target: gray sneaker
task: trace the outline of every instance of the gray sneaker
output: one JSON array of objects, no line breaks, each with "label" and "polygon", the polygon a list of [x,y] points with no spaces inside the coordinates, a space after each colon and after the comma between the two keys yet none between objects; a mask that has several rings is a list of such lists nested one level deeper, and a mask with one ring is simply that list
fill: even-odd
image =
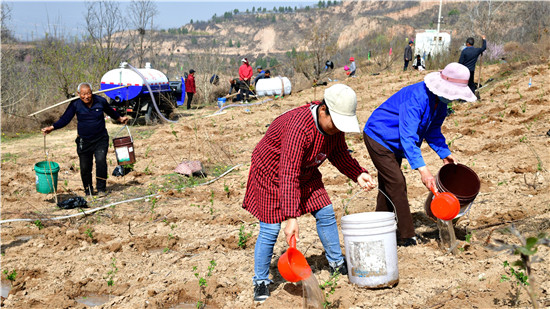
[{"label": "gray sneaker", "polygon": [[264,302],[268,297],[269,299],[270,294],[268,286],[263,282],[259,284],[254,286],[254,301],[257,302]]}]

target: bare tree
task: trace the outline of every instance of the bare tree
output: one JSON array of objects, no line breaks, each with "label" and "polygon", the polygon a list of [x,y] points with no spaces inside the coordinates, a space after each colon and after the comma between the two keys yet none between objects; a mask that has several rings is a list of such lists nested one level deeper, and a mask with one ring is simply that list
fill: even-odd
[{"label": "bare tree", "polygon": [[[153,22],[154,18],[158,13],[157,7],[154,1],[150,0],[133,0],[130,5],[130,25],[134,28],[130,32],[135,54],[137,58],[139,67],[143,67],[147,53],[151,56],[153,48],[152,47],[153,42],[152,38]],[[149,36],[147,36],[147,29],[149,26]]]},{"label": "bare tree", "polygon": [[519,10],[518,14],[522,21],[521,32],[522,30],[521,37],[525,37],[529,38],[534,42],[538,42],[544,35],[548,35],[550,30],[550,2],[544,1],[534,1],[532,2],[526,2],[524,6]]},{"label": "bare tree", "polygon": [[297,73],[301,73],[309,80],[319,80],[327,73],[324,69],[325,61],[332,58],[337,53],[338,49],[337,42],[329,23],[321,23],[312,26],[304,35],[304,42],[307,50],[302,52],[298,52],[293,55],[292,56],[293,65]]},{"label": "bare tree", "polygon": [[126,22],[123,12],[121,11],[119,2],[109,1],[95,1],[93,2],[86,2],[86,13],[84,14],[89,41],[94,47],[97,61],[101,62],[99,69],[103,72],[113,68],[121,60],[126,44],[123,40],[125,38],[124,34]]},{"label": "bare tree", "polygon": [[467,18],[468,16],[470,29],[468,29],[471,34],[481,35],[483,34],[493,39],[498,32],[496,28],[500,23],[500,19],[504,16],[499,12],[503,9],[507,3],[506,1],[488,0],[479,0],[477,1],[473,1],[471,5],[471,10],[466,13]]}]

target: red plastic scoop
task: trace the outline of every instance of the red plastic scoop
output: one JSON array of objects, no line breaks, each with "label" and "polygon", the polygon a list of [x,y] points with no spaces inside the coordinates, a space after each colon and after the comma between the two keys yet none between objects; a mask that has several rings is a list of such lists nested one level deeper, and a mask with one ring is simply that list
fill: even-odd
[{"label": "red plastic scoop", "polygon": [[304,256],[300,251],[296,249],[296,240],[293,234],[290,241],[290,246],[286,252],[279,258],[278,263],[278,269],[282,277],[286,280],[292,282],[296,282],[301,281],[307,279],[311,275],[312,271]]},{"label": "red plastic scoop", "polygon": [[431,203],[431,210],[434,216],[442,220],[448,221],[453,219],[459,214],[460,210],[460,204],[458,200],[455,195],[449,192],[445,192],[439,193],[435,191],[433,187],[429,190],[434,194],[434,198]]}]

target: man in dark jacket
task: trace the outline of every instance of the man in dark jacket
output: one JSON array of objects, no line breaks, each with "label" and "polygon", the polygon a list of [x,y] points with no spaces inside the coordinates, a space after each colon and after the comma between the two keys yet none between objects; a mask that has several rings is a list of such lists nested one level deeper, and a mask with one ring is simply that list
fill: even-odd
[{"label": "man in dark jacket", "polygon": [[96,165],[96,182],[98,194],[106,194],[107,165],[106,158],[109,145],[109,137],[105,124],[104,113],[121,123],[125,123],[128,119],[126,116],[122,117],[108,104],[106,99],[100,96],[92,94],[92,86],[88,83],[81,83],[77,89],[80,98],[71,102],[64,113],[59,120],[52,125],[41,129],[44,135],[48,134],[69,124],[76,114],[78,122],[77,129],[78,136],[75,141],[77,145],[77,151],[80,161],[81,177],[86,195],[93,194],[92,176],[93,158],[95,155]]},{"label": "man in dark jacket", "polygon": [[470,37],[466,40],[466,47],[462,51],[458,63],[465,65],[470,71],[470,76],[468,86],[474,93],[476,89],[476,85],[474,81],[474,75],[476,63],[479,55],[483,53],[486,49],[486,39],[485,35],[482,35],[483,44],[481,48],[477,48],[473,47],[474,43],[474,38]]},{"label": "man in dark jacket", "polygon": [[408,66],[409,61],[411,61],[413,57],[412,49],[413,41],[409,41],[409,43],[407,47],[405,48],[404,53],[404,71],[406,71]]},{"label": "man in dark jacket", "polygon": [[187,95],[188,100],[187,101],[187,107],[188,111],[191,107],[191,103],[193,98],[193,96],[196,92],[196,89],[194,76],[195,70],[191,69],[185,81],[185,87]]}]

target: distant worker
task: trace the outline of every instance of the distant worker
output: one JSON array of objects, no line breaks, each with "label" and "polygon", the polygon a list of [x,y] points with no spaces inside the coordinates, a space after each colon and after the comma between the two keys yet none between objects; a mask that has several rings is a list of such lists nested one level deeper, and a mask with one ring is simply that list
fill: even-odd
[{"label": "distant worker", "polygon": [[325,64],[325,70],[333,70],[334,68],[334,64],[331,60],[327,60]]},{"label": "distant worker", "polygon": [[215,74],[214,73],[210,79],[210,83],[214,85],[218,85],[219,83],[219,76]]},{"label": "distant worker", "polygon": [[265,72],[262,67],[263,66],[258,66],[256,67],[257,71],[257,74],[260,74],[265,73]]},{"label": "distant worker", "polygon": [[250,86],[252,75],[253,77],[253,71],[246,57],[241,60],[242,64],[239,69],[239,79],[244,83],[241,83],[242,90],[240,94],[244,95],[246,101],[243,103],[248,103]]},{"label": "distant worker", "polygon": [[354,57],[350,57],[349,59],[350,63],[349,68],[349,77],[351,77],[355,75],[356,70],[356,66]]},{"label": "distant worker", "polygon": [[403,71],[406,71],[408,67],[409,61],[411,61],[413,57],[412,49],[413,43],[414,45],[413,41],[409,41],[409,43],[407,47],[405,48],[404,53],[404,67]]},{"label": "distant worker", "polygon": [[237,94],[234,101],[240,101],[242,100],[242,96],[241,91],[243,88],[241,84],[244,83],[237,78],[233,78],[235,79],[230,79],[230,86],[228,94],[228,96],[230,96],[234,89]]},{"label": "distant worker", "polygon": [[61,129],[71,122],[75,115],[77,116],[77,136],[76,140],[77,148],[80,164],[80,173],[86,196],[95,194],[92,179],[93,158],[95,157],[96,165],[96,184],[97,190],[100,195],[106,194],[107,166],[107,162],[106,158],[109,145],[109,137],[105,124],[104,113],[108,115],[113,119],[121,123],[127,123],[128,116],[121,117],[108,103],[106,99],[98,95],[92,94],[92,86],[88,83],[80,83],[77,88],[79,99],[73,100],[59,120],[52,125],[41,129],[45,136],[54,130]]},{"label": "distant worker", "polygon": [[255,88],[257,83],[260,79],[269,78],[270,78],[270,70],[267,70],[263,71],[262,69],[262,73],[259,73],[255,78],[253,82],[254,86]]},{"label": "distant worker", "polygon": [[468,87],[475,93],[477,87],[474,81],[474,76],[476,63],[479,55],[483,53],[486,49],[486,36],[482,35],[483,44],[481,48],[477,48],[473,47],[474,43],[474,38],[472,37],[467,38],[466,43],[466,47],[462,51],[458,63],[465,65],[469,69],[470,73],[470,79],[469,77]]},{"label": "distant worker", "polygon": [[185,86],[187,97],[187,107],[188,111],[191,107],[191,104],[193,97],[196,92],[195,81],[194,76],[195,70],[191,69],[185,81]]},{"label": "distant worker", "polygon": [[293,236],[298,242],[300,233],[308,229],[299,229],[298,218],[309,213],[315,217],[318,235],[325,250],[325,256],[328,261],[330,274],[347,275],[348,271],[346,261],[340,246],[338,228],[332,203],[324,187],[319,168],[327,158],[338,170],[365,190],[370,190],[376,187],[376,183],[364,168],[350,155],[345,137],[345,132],[361,132],[356,115],[357,99],[356,94],[349,86],[337,84],[325,89],[323,101],[298,107],[284,113],[273,120],[264,136],[253,150],[243,207],[258,219],[260,228],[254,251],[254,301],[263,303],[270,295],[269,286],[272,282],[269,275],[273,252],[283,221],[287,221],[284,230],[286,243],[290,244]]},{"label": "distant worker", "polygon": [[424,59],[422,59],[420,55],[417,55],[414,61],[413,62],[412,67],[417,70],[420,71],[426,70],[425,69],[425,64]]},{"label": "distant worker", "polygon": [[447,104],[452,100],[461,99],[470,102],[476,101],[476,97],[467,86],[469,75],[468,69],[463,65],[456,63],[450,63],[440,72],[433,72],[426,75],[424,81],[407,86],[398,91],[373,111],[364,127],[363,139],[372,161],[378,172],[379,190],[384,193],[378,193],[376,211],[393,211],[397,214],[398,240],[398,246],[412,246],[417,244],[413,220],[407,196],[407,189],[406,180],[400,168],[404,157],[412,169],[418,171],[422,182],[428,190],[433,187],[436,191],[435,180],[422,157],[421,146],[424,140],[436,153],[443,160],[443,164],[458,163],[449,148],[441,129],[443,123],[447,115]]}]

